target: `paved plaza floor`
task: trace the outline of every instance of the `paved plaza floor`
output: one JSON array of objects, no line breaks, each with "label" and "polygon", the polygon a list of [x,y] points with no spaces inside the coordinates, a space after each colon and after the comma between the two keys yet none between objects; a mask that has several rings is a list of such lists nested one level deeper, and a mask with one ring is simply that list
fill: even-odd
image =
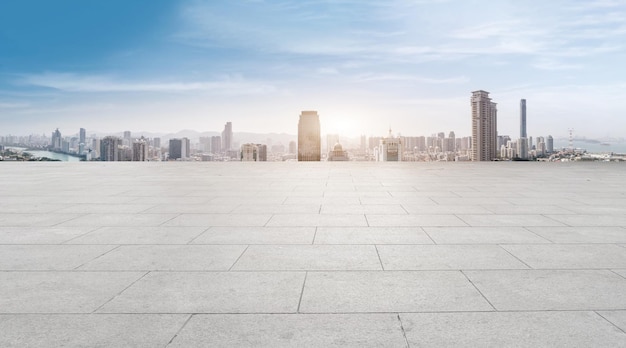
[{"label": "paved plaza floor", "polygon": [[569,163],[511,162],[473,163],[372,163],[358,162],[210,163],[30,163],[0,163],[0,347],[370,347],[556,347],[626,347],[626,165],[617,163]]}]

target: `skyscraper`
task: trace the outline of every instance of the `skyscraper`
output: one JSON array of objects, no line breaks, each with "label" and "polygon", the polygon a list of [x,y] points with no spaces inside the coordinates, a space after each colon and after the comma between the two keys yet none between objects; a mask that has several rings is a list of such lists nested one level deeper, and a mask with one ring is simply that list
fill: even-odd
[{"label": "skyscraper", "polygon": [[58,128],[52,133],[51,140],[51,148],[54,150],[60,150],[62,146],[62,137],[61,133]]},{"label": "skyscraper", "polygon": [[86,142],[86,132],[85,128],[80,128],[79,133],[79,143],[81,144],[85,144]]},{"label": "skyscraper", "polygon": [[526,100],[521,98],[520,103],[520,138],[527,138],[526,117]]},{"label": "skyscraper", "polygon": [[497,157],[497,104],[493,102],[489,96],[489,92],[480,90],[472,92],[471,100],[472,114],[472,140],[471,161],[490,161]]},{"label": "skyscraper", "polygon": [[119,152],[119,148],[123,142],[120,138],[112,136],[108,136],[101,139],[100,152],[100,161],[120,161]]},{"label": "skyscraper", "polygon": [[232,128],[232,124],[231,122],[227,122],[222,133],[222,143],[223,141],[222,147],[222,151],[227,151],[232,149],[232,144],[233,138],[232,140],[233,135]]},{"label": "skyscraper", "polygon": [[298,161],[320,161],[321,157],[321,149],[320,126],[319,116],[316,111],[302,111],[302,112],[299,118],[298,129]]},{"label": "skyscraper", "polygon": [[552,136],[550,135],[548,135],[547,140],[546,149],[548,153],[550,153],[554,152],[554,141]]}]

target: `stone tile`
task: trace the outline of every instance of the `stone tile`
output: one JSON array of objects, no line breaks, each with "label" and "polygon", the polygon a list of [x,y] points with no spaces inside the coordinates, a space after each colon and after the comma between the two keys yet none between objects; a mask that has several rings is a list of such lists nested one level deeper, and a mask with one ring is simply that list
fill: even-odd
[{"label": "stone tile", "polygon": [[242,314],[240,315],[194,315],[190,321],[173,341],[170,347],[194,347],[198,346],[211,347],[349,347],[381,347],[386,346],[401,347],[406,345],[397,315],[391,314],[276,314],[269,315],[265,314],[252,315]]},{"label": "stone tile", "polygon": [[292,196],[288,196],[284,201],[279,203],[289,205],[293,204],[300,205],[309,205],[313,204],[314,205],[331,204],[335,205],[350,204],[362,204],[358,197],[312,197]]},{"label": "stone tile", "polygon": [[525,265],[500,247],[495,245],[381,245],[377,247],[384,270],[458,270],[481,269],[528,269]]},{"label": "stone tile", "polygon": [[[597,313],[599,314],[614,325],[618,327],[623,331],[626,332],[626,310],[621,310],[617,311],[601,311]],[[626,346],[626,343],[621,343],[625,346]]]},{"label": "stone tile", "polygon": [[204,204],[209,204],[212,198],[204,197],[194,197],[190,196],[178,197],[172,197],[160,196],[155,194],[149,197],[131,197],[133,198],[129,203],[140,203],[145,202],[149,200],[149,204],[158,205],[160,204],[165,205],[173,205]]},{"label": "stone tile", "polygon": [[10,213],[44,213],[59,212],[65,207],[72,206],[73,204],[44,203],[38,203],[34,202],[28,203],[12,203],[0,202],[0,212],[5,214]]},{"label": "stone tile", "polygon": [[234,265],[233,270],[249,270],[256,271],[273,270],[290,271],[313,270],[382,270],[375,247],[368,245],[251,245]]},{"label": "stone tile", "polygon": [[102,227],[90,233],[83,235],[68,242],[67,244],[186,244],[206,230],[206,227],[169,227],[158,226],[154,227]]},{"label": "stone tile", "polygon": [[160,271],[171,271],[175,270],[182,271],[229,270],[247,246],[227,245],[218,246],[206,245],[134,245],[132,246],[122,246],[82,266],[81,270],[149,271],[153,270]]},{"label": "stone tile", "polygon": [[0,226],[5,227],[51,227],[76,218],[81,215],[75,214],[37,213],[0,213]]},{"label": "stone tile", "polygon": [[91,213],[92,214],[107,214],[111,213],[130,214],[134,214],[143,212],[154,206],[154,204],[127,204],[123,203],[113,204],[93,204],[88,203],[84,204],[76,204],[56,211],[56,213],[83,214]]},{"label": "stone tile", "polygon": [[544,196],[540,198],[532,197],[514,197],[506,198],[506,201],[516,205],[529,205],[533,206],[538,204],[549,205],[557,205],[562,207],[566,207],[574,205],[580,205],[581,203],[576,201],[572,199],[555,196],[549,197]]},{"label": "stone tile", "polygon": [[144,211],[144,213],[172,213],[179,214],[183,213],[202,214],[222,214],[231,213],[238,205],[218,204],[161,204],[153,207]]},{"label": "stone tile", "polygon": [[485,205],[508,205],[512,204],[505,199],[507,198],[489,197],[468,198],[454,197],[433,197],[432,200],[441,205],[458,205],[469,206],[474,205],[478,206]]},{"label": "stone tile", "polygon": [[433,244],[432,240],[418,227],[318,227],[315,237],[315,244]]},{"label": "stone tile", "polygon": [[156,272],[149,274],[129,288],[98,311],[108,313],[124,312],[129,313],[296,313],[305,275],[305,272]]},{"label": "stone tile", "polygon": [[166,222],[163,226],[181,226],[185,227],[190,226],[202,226],[206,227],[215,226],[264,226],[272,216],[268,214],[189,214],[182,214]]},{"label": "stone tile", "polygon": [[112,298],[142,276],[143,272],[13,272],[0,272],[0,313],[90,313]]},{"label": "stone tile", "polygon": [[597,310],[626,308],[626,279],[606,270],[495,270],[493,271],[465,271],[466,275],[490,302],[499,310]]},{"label": "stone tile", "polygon": [[465,277],[459,272],[448,271],[378,272],[309,272],[307,278],[299,311],[308,313],[389,312],[455,311],[489,311],[493,309]]},{"label": "stone tile", "polygon": [[[548,217],[541,215],[497,215],[456,215],[464,222],[471,226],[481,226],[479,227],[488,226],[564,226],[564,224],[553,218],[564,215],[552,215]],[[574,216],[575,215],[565,215],[569,217]]]},{"label": "stone tile", "polygon": [[59,244],[87,233],[97,228],[95,227],[8,227],[0,226],[0,244]]},{"label": "stone tile", "polygon": [[407,212],[403,209],[401,205],[390,205],[392,204],[384,205],[363,205],[359,204],[357,205],[322,205],[320,212],[322,214],[356,214],[360,215],[369,214],[407,214]]},{"label": "stone tile", "polygon": [[619,227],[528,227],[529,230],[555,243],[626,243],[626,229]]},{"label": "stone tile", "polygon": [[568,205],[567,209],[575,213],[580,214],[616,215],[626,215],[626,205]]},{"label": "stone tile", "polygon": [[571,226],[593,226],[597,227],[604,226],[617,226],[626,227],[626,215],[548,215],[546,216],[561,222],[566,225]]},{"label": "stone tile", "polygon": [[193,241],[192,244],[287,244],[312,244],[316,228],[314,227],[211,227],[205,232]]},{"label": "stone tile", "polygon": [[364,215],[352,215],[310,214],[282,214],[280,215],[274,215],[267,224],[267,226],[278,227],[300,226],[304,227],[309,226],[367,226],[367,222]]},{"label": "stone tile", "polygon": [[542,245],[503,245],[502,247],[507,250],[533,268],[538,269],[590,269],[613,268],[626,268],[626,249],[616,245],[606,244],[546,244]]},{"label": "stone tile", "polygon": [[438,244],[499,244],[504,243],[513,244],[524,243],[528,244],[535,243],[549,243],[549,241],[533,233],[522,227],[424,227],[424,231]]},{"label": "stone tile", "polygon": [[371,215],[366,215],[369,226],[382,227],[388,226],[393,227],[414,227],[437,226],[467,226],[467,224],[454,215]]},{"label": "stone tile", "polygon": [[165,315],[87,314],[77,314],[65,315],[61,314],[45,315],[29,314],[31,315],[0,315],[0,346],[7,348],[16,347],[141,347],[164,347],[184,324],[189,315]]},{"label": "stone tile", "polygon": [[87,214],[59,225],[60,226],[157,226],[177,216],[177,214]]},{"label": "stone tile", "polygon": [[0,270],[72,270],[93,259],[113,249],[115,246],[79,245],[0,245]]},{"label": "stone tile", "polygon": [[482,207],[493,213],[498,214],[506,215],[507,214],[515,215],[522,214],[520,215],[545,214],[576,214],[572,211],[555,205],[543,205],[539,201],[537,205],[483,205]]},{"label": "stone tile", "polygon": [[411,347],[557,347],[616,347],[626,345],[626,335],[613,327],[594,312],[493,312],[491,313],[405,313],[400,314],[407,339]]},{"label": "stone tile", "polygon": [[457,214],[492,214],[492,212],[483,207],[476,205],[470,205],[466,206],[462,205],[430,205],[408,204],[401,204],[404,208],[409,214],[424,215],[437,215],[444,214],[442,215]]},{"label": "stone tile", "polygon": [[314,204],[241,204],[232,212],[235,214],[318,214],[320,211],[320,205]]}]

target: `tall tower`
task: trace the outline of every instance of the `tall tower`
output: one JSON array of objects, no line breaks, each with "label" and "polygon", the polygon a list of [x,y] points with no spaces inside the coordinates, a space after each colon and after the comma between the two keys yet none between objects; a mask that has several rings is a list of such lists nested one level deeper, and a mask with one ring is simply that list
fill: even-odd
[{"label": "tall tower", "polygon": [[527,138],[526,116],[526,100],[521,98],[520,103],[520,138]]},{"label": "tall tower", "polygon": [[122,144],[122,140],[120,138],[112,136],[107,136],[101,140],[100,145],[100,161],[121,161],[119,154],[119,148]]},{"label": "tall tower", "polygon": [[472,161],[489,161],[497,157],[497,104],[493,102],[489,96],[489,92],[480,90],[472,92],[471,100],[472,114],[472,146],[471,157]]},{"label": "tall tower", "polygon": [[227,122],[222,133],[222,151],[227,151],[232,149],[232,139],[233,135],[232,128],[232,122]]},{"label": "tall tower", "polygon": [[321,157],[321,149],[320,126],[319,116],[316,111],[302,111],[299,119],[298,128],[298,161],[320,161]]}]

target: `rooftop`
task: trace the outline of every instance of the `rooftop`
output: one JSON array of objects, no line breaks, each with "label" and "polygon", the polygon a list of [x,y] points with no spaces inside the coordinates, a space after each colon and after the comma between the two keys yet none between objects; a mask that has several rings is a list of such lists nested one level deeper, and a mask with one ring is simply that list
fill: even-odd
[{"label": "rooftop", "polygon": [[21,163],[0,164],[0,347],[52,346],[155,347],[226,346],[392,347],[447,346],[536,346],[626,347],[626,163],[548,163],[526,162],[463,163],[382,163],[332,162],[310,163]]}]

